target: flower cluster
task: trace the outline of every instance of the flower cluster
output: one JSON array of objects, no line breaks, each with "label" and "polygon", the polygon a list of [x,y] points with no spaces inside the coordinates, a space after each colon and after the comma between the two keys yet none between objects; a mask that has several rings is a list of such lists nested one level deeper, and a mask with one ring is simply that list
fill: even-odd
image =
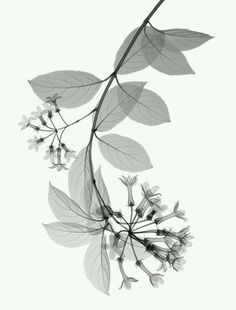
[{"label": "flower cluster", "polygon": [[[71,124],[68,124],[61,115],[61,111],[58,105],[58,100],[62,98],[56,92],[52,97],[48,97],[41,107],[37,106],[35,111],[31,112],[30,116],[28,117],[24,115],[22,116],[22,120],[18,123],[22,130],[28,128],[33,129],[36,133],[33,138],[28,140],[28,148],[38,151],[40,146],[49,140],[50,141],[47,146],[46,153],[43,159],[51,161],[52,166],[49,167],[58,171],[69,169],[65,166],[70,162],[71,159],[76,157],[75,151],[71,150],[67,146],[62,140],[63,135],[65,131]],[[64,125],[58,128],[55,124],[54,119],[57,116]]]},{"label": "flower cluster", "polygon": [[[110,213],[116,224],[121,226],[119,231],[114,229],[112,225],[108,225],[110,234],[109,242],[108,246],[110,259],[115,259],[117,256],[118,266],[123,279],[120,288],[124,287],[130,289],[133,282],[137,282],[137,279],[126,274],[124,268],[124,263],[126,259],[135,260],[135,264],[147,275],[152,285],[156,287],[164,283],[163,276],[159,271],[166,272],[169,267],[176,271],[182,271],[185,263],[183,255],[186,251],[186,248],[192,246],[191,241],[194,237],[190,235],[189,226],[177,231],[160,227],[160,224],[172,218],[176,218],[186,221],[185,212],[179,209],[179,203],[177,202],[174,207],[172,212],[166,214],[168,207],[162,203],[161,195],[158,186],[150,187],[147,182],[141,185],[142,194],[143,196],[140,202],[136,205],[133,195],[133,187],[137,182],[137,176],[131,177],[132,176],[124,177],[121,178],[122,183],[126,186],[128,195],[128,206],[130,209],[130,218],[128,221],[121,212],[116,218],[115,212]],[[143,260],[150,256],[157,260],[159,264],[157,272],[151,272],[144,263]]]}]

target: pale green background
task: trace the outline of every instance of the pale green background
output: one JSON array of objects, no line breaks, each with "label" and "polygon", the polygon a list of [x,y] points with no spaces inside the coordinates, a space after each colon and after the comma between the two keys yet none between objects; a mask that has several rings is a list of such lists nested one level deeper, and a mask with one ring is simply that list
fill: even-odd
[{"label": "pale green background", "polygon": [[[169,108],[172,122],[155,128],[142,126],[128,120],[116,127],[113,131],[133,138],[146,146],[155,168],[140,175],[140,180],[160,185],[166,202],[171,204],[179,199],[182,208],[186,210],[193,233],[196,237],[193,248],[188,251],[186,269],[180,274],[171,272],[166,278],[164,286],[156,290],[150,286],[147,280],[138,270],[136,276],[142,279],[131,292],[117,290],[121,280],[117,268],[113,264],[111,298],[103,295],[94,289],[85,277],[83,269],[83,256],[86,248],[68,249],[55,245],[48,237],[40,223],[55,221],[47,202],[47,192],[49,179],[58,187],[67,190],[67,175],[47,169],[48,163],[42,160],[43,155],[28,150],[26,140],[32,137],[31,131],[20,132],[16,124],[23,114],[31,112],[40,101],[32,92],[26,81],[40,74],[63,69],[85,70],[103,78],[111,72],[116,52],[126,35],[139,25],[155,4],[155,0],[142,1],[128,0],[113,1],[109,0],[69,0],[65,1],[47,0],[31,0],[1,1],[0,15],[1,47],[1,177],[1,220],[0,231],[1,240],[0,271],[1,294],[0,307],[5,310],[80,309],[161,309],[169,310],[174,309],[192,310],[205,309],[235,309],[235,220],[236,216],[235,181],[236,110],[235,105],[235,57],[236,53],[235,34],[235,0],[211,1],[167,0],[152,20],[153,24],[161,29],[180,27],[206,32],[216,37],[207,44],[186,54],[197,75],[193,76],[170,77],[150,69],[128,76],[122,77],[120,81],[149,81],[148,87],[163,97]],[[105,181],[108,183],[114,205],[123,207],[126,201],[122,186],[117,179],[121,173],[104,161],[95,149],[97,164],[102,163]],[[78,150],[84,146],[88,138],[84,134],[89,128],[89,120],[69,132],[71,146]],[[98,100],[97,95],[91,104],[66,113],[71,120],[84,114]],[[135,268],[130,273],[135,276]]]}]

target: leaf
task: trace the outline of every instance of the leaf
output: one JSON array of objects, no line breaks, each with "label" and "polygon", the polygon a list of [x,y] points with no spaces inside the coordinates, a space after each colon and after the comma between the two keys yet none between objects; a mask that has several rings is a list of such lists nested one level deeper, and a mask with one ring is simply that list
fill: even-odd
[{"label": "leaf", "polygon": [[[126,83],[122,83],[121,85],[125,92],[120,92],[120,87],[118,86],[113,87],[107,94],[102,105],[98,116],[97,123],[97,127],[99,132],[110,130],[123,120],[125,119],[135,105],[135,101],[138,100],[144,87],[145,83],[143,82],[128,82]],[[129,95],[128,97],[127,92]]]},{"label": "leaf", "polygon": [[93,240],[96,235],[101,233],[103,230],[101,227],[99,231],[98,229],[87,228],[75,223],[69,223],[56,222],[49,224],[45,225],[44,223],[44,226],[48,234],[51,239],[52,240],[58,244],[67,247],[79,247],[84,245],[88,243],[92,240]]},{"label": "leaf", "polygon": [[[101,173],[101,167],[98,168],[94,176],[96,181],[96,185],[99,192],[102,198],[102,203],[103,201],[106,206],[110,206],[111,205],[109,196],[108,191],[107,189]],[[100,206],[98,198],[95,189],[93,192],[93,196],[91,206],[90,213],[92,217],[97,218],[102,218],[102,215]]]},{"label": "leaf", "polygon": [[91,169],[89,159],[89,148],[84,147],[81,151],[77,156],[76,160],[73,163],[70,168],[68,177],[69,187],[69,191],[71,196],[74,201],[78,203],[85,212],[89,214],[91,203],[93,191],[93,184],[91,178]]},{"label": "leaf", "polygon": [[83,226],[94,226],[93,221],[88,214],[83,211],[76,202],[67,196],[64,192],[49,184],[49,189],[48,198],[50,206],[53,212],[57,219],[63,222],[65,222],[78,223]]},{"label": "leaf", "polygon": [[143,40],[143,44],[149,44],[149,48],[143,50],[145,56],[150,65],[154,68],[163,73],[170,75],[176,75],[193,74],[194,72],[190,66],[187,60],[183,54],[179,51],[174,49],[165,39],[164,35],[160,32],[156,30],[151,27],[146,27],[145,32],[145,37]]},{"label": "leaf", "polygon": [[[170,121],[169,113],[166,105],[162,99],[161,97],[160,97],[155,93],[147,89],[144,89],[141,94],[139,98],[140,99],[135,100],[135,103],[132,109],[128,114],[128,117],[133,120],[140,123],[151,126],[158,125],[165,123]],[[124,92],[124,90],[120,88],[119,92]]]},{"label": "leaf", "polygon": [[100,291],[106,294],[109,294],[110,278],[110,262],[107,253],[106,249],[106,245],[103,234],[97,236],[91,243],[87,250],[84,260],[84,266],[86,274],[91,283]]},{"label": "leaf", "polygon": [[185,51],[193,49],[203,44],[209,40],[213,38],[213,37],[207,34],[199,32],[192,31],[187,29],[171,29],[167,30],[161,30],[162,33],[164,33],[166,41],[167,41],[176,49],[181,51]]},{"label": "leaf", "polygon": [[102,154],[105,158],[109,162],[115,167],[122,170],[132,172],[136,172],[146,170],[152,168],[152,166],[148,155],[144,148],[137,142],[129,138],[114,134],[109,134],[111,135],[106,135],[99,138],[99,144],[100,150]]},{"label": "leaf", "polygon": [[[149,66],[149,64],[144,56],[143,51],[148,43],[143,41],[144,34],[143,30],[136,40],[126,58],[122,66],[119,70],[118,74],[127,74],[135,72],[144,69]],[[136,33],[138,29],[139,28],[136,28],[127,36],[117,53],[114,66],[116,68],[122,57],[127,49],[129,45]]]},{"label": "leaf", "polygon": [[66,108],[73,108],[81,106],[90,101],[95,95],[101,86],[101,82],[98,78],[91,74],[86,72],[80,71],[74,71],[66,70],[64,71],[57,71],[42,75],[39,76],[29,81],[29,83],[35,93],[41,100],[45,101],[48,96],[52,96],[56,93],[63,98],[58,100],[58,106]]}]

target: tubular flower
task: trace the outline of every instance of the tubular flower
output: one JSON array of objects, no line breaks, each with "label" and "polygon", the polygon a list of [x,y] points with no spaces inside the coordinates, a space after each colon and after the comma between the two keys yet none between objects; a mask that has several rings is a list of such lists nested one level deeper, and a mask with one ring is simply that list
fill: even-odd
[{"label": "tubular flower", "polygon": [[159,188],[158,186],[150,187],[148,182],[145,182],[142,186],[143,198],[136,210],[137,215],[142,218],[144,215],[144,214],[148,208],[154,205],[154,201],[152,198],[160,194],[155,193],[159,190]]},{"label": "tubular flower", "polygon": [[128,193],[128,206],[133,207],[135,204],[133,197],[132,188],[136,183],[137,181],[137,176],[131,177],[132,176],[124,177],[123,175],[121,179],[120,177],[120,179],[125,186],[127,187]]},{"label": "tubular flower", "polygon": [[159,285],[164,283],[164,280],[162,279],[162,275],[158,274],[160,273],[154,273],[156,274],[151,273],[145,266],[141,260],[140,260],[136,262],[136,265],[144,271],[149,277],[149,279],[152,285],[157,288],[159,287]]},{"label": "tubular flower", "polygon": [[123,286],[128,290],[130,290],[132,285],[132,282],[138,282],[138,280],[132,277],[128,277],[125,273],[123,267],[123,260],[124,262],[123,258],[119,257],[118,259],[118,263],[119,269],[123,278],[120,288],[120,290]]},{"label": "tubular flower", "polygon": [[49,168],[53,169],[57,169],[55,170],[60,171],[63,170],[61,169],[68,170],[68,168],[66,168],[66,164],[61,162],[61,148],[57,148],[56,150],[57,154],[56,156],[57,162],[55,163],[53,162],[52,164],[54,165]]}]

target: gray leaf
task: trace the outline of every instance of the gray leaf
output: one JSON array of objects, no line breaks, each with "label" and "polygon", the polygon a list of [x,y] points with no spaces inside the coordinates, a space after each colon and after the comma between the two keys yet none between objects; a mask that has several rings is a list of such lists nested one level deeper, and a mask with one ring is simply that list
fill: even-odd
[{"label": "gray leaf", "polygon": [[[121,74],[127,74],[135,72],[146,68],[149,64],[144,56],[144,55],[142,50],[146,48],[146,45],[148,45],[148,42],[143,43],[144,32],[142,31],[140,35],[138,37],[129,53],[126,58],[123,64],[118,73]],[[136,29],[131,32],[124,41],[117,53],[115,62],[114,66],[116,69],[116,67],[124,54],[134,36],[138,29],[137,27]]]},{"label": "gray leaf", "polygon": [[49,203],[52,210],[57,219],[63,222],[68,222],[79,223],[80,225],[88,227],[89,226],[93,227],[93,221],[88,214],[83,211],[75,201],[70,198],[62,191],[58,189],[50,184],[49,186],[49,190],[48,197]]},{"label": "gray leaf", "polygon": [[101,152],[106,159],[115,167],[122,170],[132,172],[136,172],[145,170],[149,169],[153,167],[151,164],[149,156],[145,150],[140,144],[133,140],[129,138],[114,134],[103,136],[99,139],[99,145]]},{"label": "gray leaf", "polygon": [[58,100],[58,106],[66,108],[72,108],[80,106],[90,101],[95,95],[99,89],[101,85],[100,79],[89,73],[80,71],[72,71],[66,70],[64,71],[57,71],[42,75],[39,76],[29,81],[32,88],[35,93],[41,100],[45,101],[48,96],[52,96],[56,93],[63,98]]},{"label": "gray leaf", "polygon": [[78,203],[85,212],[85,213],[89,213],[92,198],[93,190],[93,184],[91,178],[91,170],[89,160],[89,149],[85,147],[81,151],[77,156],[76,160],[73,163],[70,168],[68,177],[69,187],[70,194],[73,200]]},{"label": "gray leaf", "polygon": [[199,32],[192,31],[187,29],[171,29],[167,30],[163,30],[160,32],[164,33],[166,41],[167,41],[176,49],[181,51],[185,51],[193,49],[203,44],[209,40],[213,38],[213,37],[207,34]]},{"label": "gray leaf", "polygon": [[151,27],[146,27],[145,32],[144,44],[149,42],[149,49],[143,49],[143,52],[147,60],[152,67],[163,73],[170,75],[177,75],[194,74],[194,71],[193,71],[184,55],[179,51],[174,49],[165,39],[163,34],[161,32],[157,31]]},{"label": "gray leaf", "polygon": [[109,294],[110,278],[110,262],[107,253],[106,249],[106,245],[103,234],[96,237],[91,243],[86,253],[84,260],[84,266],[86,274],[91,283],[100,291],[106,294]]},{"label": "gray leaf", "polygon": [[[108,191],[102,176],[101,171],[101,167],[98,168],[94,176],[96,181],[96,185],[100,195],[102,198],[102,204],[103,202],[106,206],[110,206],[111,205],[109,196]],[[90,211],[90,213],[93,218],[99,218],[99,219],[103,218],[101,210],[99,201],[95,189],[93,192],[93,196]]]},{"label": "gray leaf", "polygon": [[136,101],[139,97],[145,85],[145,82],[128,82],[126,83],[122,83],[121,85],[124,91],[120,92],[120,87],[116,86],[111,89],[106,96],[98,115],[97,123],[97,127],[99,132],[110,130],[123,120],[124,120],[134,106]]},{"label": "gray leaf", "polygon": [[[149,90],[145,89],[144,89],[141,94],[138,100],[136,100],[136,103],[128,115],[130,119],[143,124],[151,126],[158,125],[165,123],[170,121],[169,114],[166,104],[164,102],[161,97],[160,97],[155,93]],[[120,91],[123,92],[122,88]]]},{"label": "gray leaf", "polygon": [[92,228],[87,228],[75,223],[69,223],[55,222],[47,225],[43,224],[50,238],[55,242],[60,245],[67,247],[79,247],[84,245],[88,243],[96,237],[93,237],[100,233],[103,231],[101,227],[98,231],[98,229]]}]

